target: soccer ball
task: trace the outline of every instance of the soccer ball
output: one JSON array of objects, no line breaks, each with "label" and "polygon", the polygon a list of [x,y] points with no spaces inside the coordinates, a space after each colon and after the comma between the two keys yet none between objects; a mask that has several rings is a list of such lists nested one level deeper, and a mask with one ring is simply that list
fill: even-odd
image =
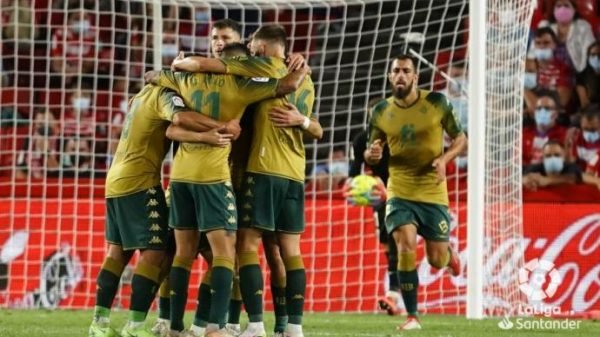
[{"label": "soccer ball", "polygon": [[363,174],[353,178],[349,185],[349,189],[345,194],[348,202],[360,206],[372,206],[382,201],[382,193],[372,193],[375,192],[381,192],[379,189],[381,184],[380,180],[372,176]]}]

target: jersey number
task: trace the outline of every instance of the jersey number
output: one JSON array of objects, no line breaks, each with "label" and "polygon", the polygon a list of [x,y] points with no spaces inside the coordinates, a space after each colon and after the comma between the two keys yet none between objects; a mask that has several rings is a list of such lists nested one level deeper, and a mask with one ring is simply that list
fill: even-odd
[{"label": "jersey number", "polygon": [[296,95],[296,91],[291,93],[286,96],[287,100],[292,104],[296,106],[300,113],[301,113],[305,116],[308,116],[309,112],[308,110],[308,106],[306,102],[306,100],[310,93],[309,90],[305,89],[300,92],[300,94]]},{"label": "jersey number", "polygon": [[191,99],[193,103],[195,111],[199,112],[203,111],[202,108],[206,105],[211,105],[208,111],[211,118],[218,120],[220,113],[220,97],[219,92],[209,92],[205,94],[200,90],[195,90],[192,94]]}]

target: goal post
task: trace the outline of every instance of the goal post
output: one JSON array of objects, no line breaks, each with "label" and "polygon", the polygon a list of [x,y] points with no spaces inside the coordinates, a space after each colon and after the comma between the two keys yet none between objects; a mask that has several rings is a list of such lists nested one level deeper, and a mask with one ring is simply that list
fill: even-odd
[{"label": "goal post", "polygon": [[[140,88],[144,71],[164,67],[175,50],[208,53],[210,25],[225,16],[241,22],[244,38],[261,24],[281,23],[288,33],[291,50],[306,55],[312,68],[316,92],[314,110],[325,130],[322,141],[307,141],[306,222],[302,248],[307,268],[306,311],[376,312],[378,297],[384,294],[387,264],[370,209],[348,205],[339,189],[347,170],[353,138],[368,125],[368,100],[390,96],[387,72],[388,61],[397,54],[413,52],[419,55],[419,88],[449,92],[451,84],[459,87],[457,96],[451,98],[463,122],[468,120],[470,145],[468,171],[458,165],[448,176],[450,200],[452,242],[469,265],[464,276],[452,277],[431,267],[424,256],[423,241],[419,239],[418,266],[421,287],[419,298],[420,310],[427,313],[466,314],[472,318],[502,314],[505,307],[518,303],[518,286],[486,283],[498,270],[485,269],[499,243],[522,236],[520,209],[520,152],[520,112],[524,53],[533,3],[527,0],[423,0],[401,1],[365,0],[334,1],[318,0],[237,0],[157,0],[85,2],[88,7],[62,8],[52,2],[32,0],[29,8],[20,1],[11,2],[2,13],[30,12],[31,21],[11,21],[7,26],[17,28],[18,35],[2,27],[0,167],[0,246],[7,260],[0,260],[0,307],[37,307],[86,308],[93,306],[95,279],[105,253],[103,180],[123,122],[128,98]],[[76,105],[72,98],[83,92],[89,95],[95,113],[88,120],[72,112]],[[89,28],[70,19],[71,12],[90,13],[90,36],[69,35],[72,29]],[[507,7],[514,10],[513,26],[494,21]],[[204,266],[198,263],[192,273],[190,289],[198,286]],[[504,260],[515,274],[520,262]],[[509,73],[490,72],[490,62]],[[190,290],[188,309],[194,305],[196,293]],[[169,160],[165,161],[164,176],[168,180]],[[459,85],[469,79],[468,93]],[[267,311],[271,309],[269,295],[265,295]],[[125,307],[125,295],[115,306]],[[451,68],[461,68],[463,72],[450,73]],[[121,292],[130,292],[126,281]],[[65,80],[77,74],[71,84]],[[83,130],[86,136],[72,136]]]}]

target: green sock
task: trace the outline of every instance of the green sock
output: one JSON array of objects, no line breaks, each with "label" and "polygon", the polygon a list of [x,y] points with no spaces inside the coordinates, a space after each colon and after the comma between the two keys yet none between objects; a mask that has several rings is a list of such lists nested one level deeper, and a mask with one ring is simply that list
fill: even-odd
[{"label": "green sock", "polygon": [[211,294],[212,292],[211,305],[209,319],[209,323],[217,324],[222,328],[225,324],[230,300],[234,266],[234,260],[227,257],[221,256],[214,256],[213,260],[211,276]]},{"label": "green sock", "polygon": [[140,261],[137,266],[132,279],[131,287],[132,289],[130,305],[130,321],[135,322],[143,322],[145,319],[158,289],[159,281],[160,267],[156,266]]},{"label": "green sock", "polygon": [[280,279],[280,280],[272,276],[271,279],[271,291],[273,299],[273,303],[275,316],[275,321],[274,332],[278,332],[283,333],[287,325],[288,319],[287,309],[286,304],[286,278]]},{"label": "green sock", "polygon": [[228,324],[240,324],[240,318],[242,307],[242,299],[240,287],[239,276],[233,278],[232,296],[229,305]]},{"label": "green sock", "polygon": [[401,293],[408,315],[417,315],[418,313],[417,305],[418,285],[418,274],[416,268],[416,252],[400,252],[399,255],[398,270],[399,284]]},{"label": "green sock", "polygon": [[294,256],[284,259],[286,271],[286,277],[287,281],[286,288],[286,295],[288,318],[288,322],[291,324],[301,325],[302,323],[306,284],[306,274],[302,258],[301,256]]},{"label": "green sock", "polygon": [[393,291],[399,291],[398,267],[398,255],[397,246],[392,236],[390,236],[389,239],[390,244],[389,245],[389,250],[387,254],[388,260],[388,271],[389,289]]},{"label": "green sock", "polygon": [[187,300],[190,271],[194,261],[193,259],[184,258],[175,256],[169,276],[171,287],[171,312],[170,316],[171,320],[170,325],[171,330],[178,331],[184,330],[184,326],[183,317]]},{"label": "green sock", "polygon": [[94,314],[94,320],[101,317],[108,318],[110,314],[110,310],[119,286],[120,278],[125,266],[121,263],[109,257],[106,257],[97,278],[96,303]]},{"label": "green sock", "polygon": [[201,283],[199,287],[196,310],[194,319],[193,324],[199,327],[206,327],[208,323],[209,319],[212,298],[210,281],[211,279],[211,268],[209,265],[209,269],[205,272]]},{"label": "green sock", "polygon": [[259,263],[258,253],[250,251],[251,252],[240,252],[238,256],[239,260],[239,266],[240,288],[245,309],[248,314],[249,320],[251,322],[263,322],[263,292],[264,288],[262,274]]},{"label": "green sock", "polygon": [[163,280],[159,289],[159,318],[167,320],[170,320],[170,285],[168,277]]}]

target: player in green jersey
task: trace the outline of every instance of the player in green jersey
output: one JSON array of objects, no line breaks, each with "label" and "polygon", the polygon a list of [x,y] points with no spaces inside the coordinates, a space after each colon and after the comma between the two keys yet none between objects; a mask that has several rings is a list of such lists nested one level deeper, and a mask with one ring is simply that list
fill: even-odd
[{"label": "player in green jersey", "polygon": [[[392,96],[377,103],[372,109],[369,131],[369,145],[364,155],[367,164],[377,164],[382,158],[382,144],[387,143],[390,151],[389,168],[389,177],[387,189],[388,197],[386,204],[386,225],[388,232],[392,234],[398,248],[398,272],[401,293],[408,315],[408,320],[397,328],[401,330],[420,329],[421,325],[417,317],[417,300],[418,278],[416,263],[417,234],[425,238],[428,263],[437,268],[448,267],[453,276],[460,273],[459,255],[449,247],[450,217],[448,210],[448,197],[445,173],[445,165],[465,150],[467,139],[448,99],[443,94],[417,89],[418,76],[415,59],[407,55],[401,55],[392,60],[388,77],[393,92]],[[452,144],[444,153],[443,146],[443,136],[444,130],[453,140]]]},{"label": "player in green jersey", "polygon": [[[237,216],[227,159],[230,148],[222,149],[209,148],[194,144],[182,143],[175,157],[171,174],[171,208],[170,225],[174,228],[177,246],[176,253],[170,275],[171,290],[171,335],[176,335],[183,330],[183,313],[187,296],[187,285],[189,278],[189,271],[195,257],[198,238],[198,230],[206,232],[213,254],[211,273],[212,300],[207,335],[221,336],[228,334],[223,328],[231,290],[231,282],[233,275],[233,261],[235,250],[235,231],[237,227]],[[308,70],[304,68],[278,80],[263,78],[246,78],[224,75],[173,73],[169,71],[162,71],[155,80],[156,84],[177,90],[183,97],[185,102],[199,111],[223,121],[240,118],[246,106],[266,98],[280,96],[296,90],[302,82]]]},{"label": "player in green jersey", "polygon": [[[108,252],[97,278],[96,303],[93,321],[89,329],[89,337],[119,336],[109,325],[109,314],[119,283],[122,272],[136,250],[141,250],[140,259],[136,267],[132,281],[132,291],[130,303],[130,320],[122,332],[122,336],[154,336],[144,328],[143,324],[159,281],[164,274],[161,267],[165,257],[164,249],[167,227],[167,215],[164,195],[160,183],[162,162],[169,146],[165,133],[171,121],[180,114],[187,115],[191,114],[193,120],[201,123],[209,118],[199,116],[186,108],[181,97],[171,90],[153,85],[147,85],[135,96],[129,109],[119,143],[106,179],[106,202],[107,208],[106,235],[109,246]],[[224,146],[229,144],[232,136],[218,133],[215,129],[205,133],[191,133],[197,141]],[[223,124],[216,121],[212,126],[222,128]],[[209,129],[203,126],[204,131]]]},{"label": "player in green jersey", "polygon": [[[304,193],[303,188],[305,164],[304,144],[302,138],[304,132],[316,138],[321,138],[322,129],[317,120],[311,117],[314,98],[314,86],[308,77],[299,89],[284,99],[274,99],[262,102],[257,107],[255,112],[253,136],[244,189],[238,245],[238,255],[240,263],[240,282],[244,303],[251,322],[242,336],[261,336],[265,335],[262,320],[262,277],[258,263],[258,249],[263,233],[276,233],[276,241],[281,248],[281,257],[277,248],[269,244],[269,240],[264,241],[268,261],[283,258],[287,277],[273,280],[272,287],[275,298],[276,334],[283,334],[283,328],[288,336],[303,336],[301,326],[306,282],[304,268],[300,250],[300,235],[304,229]],[[248,76],[259,76],[279,78],[287,73],[285,58],[286,33],[281,26],[262,26],[254,35],[251,45],[252,53],[261,57],[214,60],[195,57],[174,62],[174,66],[181,69],[220,72]],[[286,303],[289,324],[279,320],[277,303]]]}]

